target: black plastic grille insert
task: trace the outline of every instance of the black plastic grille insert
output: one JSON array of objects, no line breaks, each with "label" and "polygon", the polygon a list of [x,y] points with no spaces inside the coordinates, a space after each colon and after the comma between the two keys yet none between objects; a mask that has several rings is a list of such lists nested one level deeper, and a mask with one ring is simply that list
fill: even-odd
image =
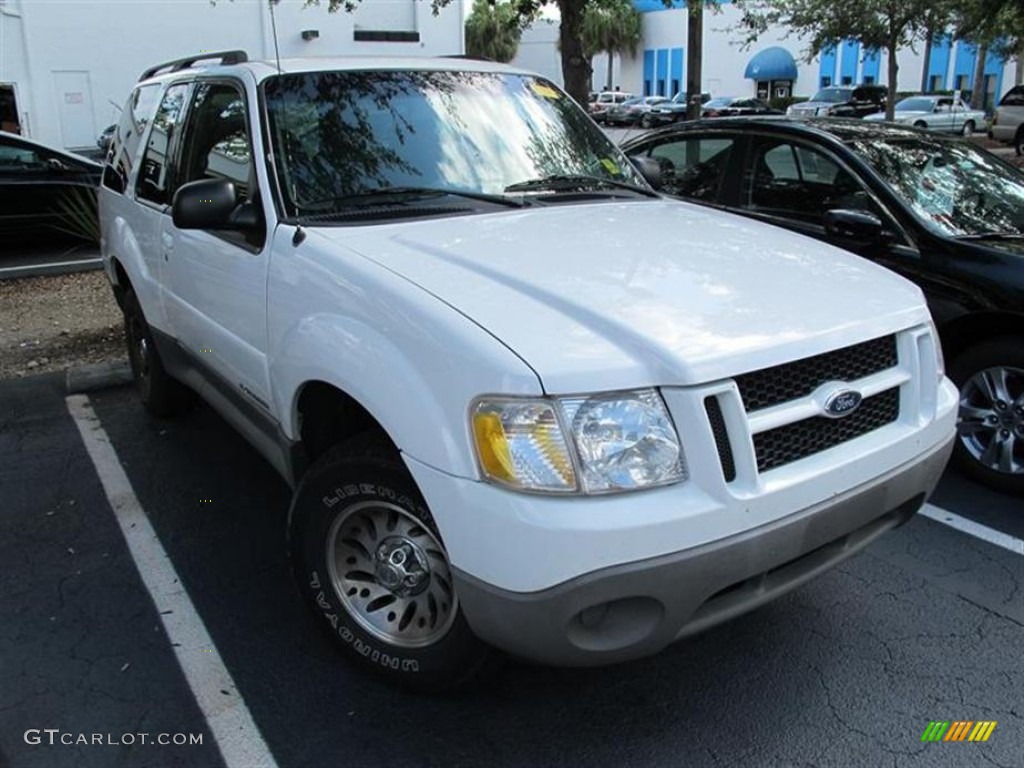
[{"label": "black plastic grille insert", "polygon": [[705,408],[713,433],[724,477],[726,482],[732,482],[736,477],[736,471],[734,458],[724,419],[717,396],[710,396],[705,399]]},{"label": "black plastic grille insert", "polygon": [[895,334],[819,355],[742,375],[735,379],[747,412],[755,411],[808,395],[823,383],[830,381],[850,382],[896,366],[898,362]]},{"label": "black plastic grille insert", "polygon": [[753,439],[759,472],[765,472],[825,450],[868,433],[895,421],[899,415],[899,388],[895,387],[864,400],[858,409],[846,417],[835,419],[820,416],[807,419],[753,435]]}]

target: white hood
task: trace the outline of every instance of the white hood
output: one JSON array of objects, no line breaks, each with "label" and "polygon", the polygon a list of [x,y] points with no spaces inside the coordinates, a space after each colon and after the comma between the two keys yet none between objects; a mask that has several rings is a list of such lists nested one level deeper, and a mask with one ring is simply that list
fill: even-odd
[{"label": "white hood", "polygon": [[919,289],[893,273],[849,253],[787,231],[700,206],[670,201],[648,201],[553,205],[549,207],[354,228],[317,228],[317,235],[345,245],[422,287],[473,320],[509,347],[538,373],[547,392],[568,393],[659,385],[696,384],[772,365],[861,341],[926,321],[929,316]]}]

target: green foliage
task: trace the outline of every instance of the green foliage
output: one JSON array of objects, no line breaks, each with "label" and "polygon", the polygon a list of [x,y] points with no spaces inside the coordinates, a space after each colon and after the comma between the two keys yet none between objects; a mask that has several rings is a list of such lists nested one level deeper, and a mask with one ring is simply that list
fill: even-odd
[{"label": "green foliage", "polygon": [[791,105],[804,102],[808,100],[808,97],[804,96],[790,96],[788,97],[775,97],[768,100],[768,105],[773,109],[784,111]]},{"label": "green foliage", "polygon": [[475,0],[470,14],[465,23],[465,37],[466,53],[471,56],[491,61],[508,62],[515,57],[520,42],[524,20],[520,15],[512,2],[499,2],[493,3],[488,0]]},{"label": "green foliage", "polygon": [[98,216],[97,199],[94,189],[82,187],[70,187],[59,195],[55,202],[55,208],[62,218],[62,223],[54,228],[61,232],[94,243],[100,243],[100,229]]},{"label": "green foliage", "polygon": [[591,57],[600,52],[606,52],[610,54],[627,53],[634,57],[642,36],[642,20],[641,15],[629,0],[591,0],[584,10],[581,33],[584,53]]}]

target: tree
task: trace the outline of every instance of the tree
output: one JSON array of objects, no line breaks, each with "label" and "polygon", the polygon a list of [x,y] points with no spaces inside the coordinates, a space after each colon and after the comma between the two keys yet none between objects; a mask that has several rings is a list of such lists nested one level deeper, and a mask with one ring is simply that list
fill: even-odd
[{"label": "tree", "polygon": [[925,13],[922,22],[924,45],[922,60],[921,92],[930,92],[929,76],[931,65],[931,57],[933,46],[937,37],[944,34],[951,23],[953,10],[948,0],[935,0]]},{"label": "tree", "polygon": [[934,0],[858,0],[854,2],[835,2],[831,0],[740,0],[741,18],[738,26],[747,32],[747,43],[752,42],[770,27],[783,27],[807,39],[807,60],[811,59],[827,46],[842,38],[856,40],[864,49],[885,49],[888,53],[886,117],[893,119],[896,93],[898,88],[898,51],[920,37],[923,32],[923,21]]},{"label": "tree", "polygon": [[613,58],[615,54],[627,53],[634,57],[642,35],[642,24],[641,15],[629,0],[592,0],[584,9],[581,31],[584,52],[592,60],[593,56],[602,51],[608,55],[606,84],[610,89],[613,79]]},{"label": "tree", "polygon": [[957,36],[964,41],[973,43],[978,47],[972,86],[972,108],[985,109],[985,62],[990,52],[1006,59],[1019,54],[1024,40],[1024,10],[1019,3],[993,4],[992,0],[961,0],[954,14],[954,24]]},{"label": "tree", "polygon": [[491,61],[510,62],[517,53],[523,29],[523,22],[513,4],[509,2],[492,3],[487,0],[474,0],[472,10],[465,23],[465,39],[466,53],[471,56]]}]

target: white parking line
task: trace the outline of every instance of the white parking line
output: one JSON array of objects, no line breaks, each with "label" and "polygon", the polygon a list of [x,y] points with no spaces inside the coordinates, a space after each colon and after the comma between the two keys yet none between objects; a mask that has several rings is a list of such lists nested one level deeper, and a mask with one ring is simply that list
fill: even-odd
[{"label": "white parking line", "polygon": [[931,504],[927,504],[921,509],[920,514],[930,519],[948,526],[974,537],[1008,550],[1016,554],[1024,555],[1024,540],[1015,537],[963,517]]},{"label": "white parking line", "polygon": [[85,395],[73,395],[66,399],[68,409],[74,419],[121,529],[142,580],[153,600],[182,670],[228,768],[248,768],[252,766],[276,767],[276,763],[267,746],[208,632],[177,575],[173,565],[139,503],[110,441]]}]

